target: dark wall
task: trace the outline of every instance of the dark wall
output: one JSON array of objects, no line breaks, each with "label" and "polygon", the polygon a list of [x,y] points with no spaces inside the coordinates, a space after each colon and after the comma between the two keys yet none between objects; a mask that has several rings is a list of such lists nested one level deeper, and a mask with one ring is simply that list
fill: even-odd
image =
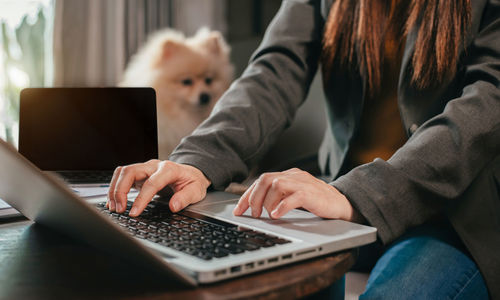
[{"label": "dark wall", "polygon": [[268,25],[278,10],[281,4],[281,0],[227,0],[227,37],[228,41],[232,47],[232,60],[235,65],[236,76],[239,76],[246,66],[251,55],[260,42]]}]

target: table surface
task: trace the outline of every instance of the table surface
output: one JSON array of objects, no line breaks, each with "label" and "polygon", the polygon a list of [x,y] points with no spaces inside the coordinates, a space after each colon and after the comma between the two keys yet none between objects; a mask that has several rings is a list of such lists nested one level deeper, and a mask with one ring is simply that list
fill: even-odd
[{"label": "table surface", "polygon": [[61,298],[124,299],[161,299],[165,298],[186,299],[225,299],[248,298],[273,299],[289,299],[301,297],[315,293],[329,286],[343,275],[355,262],[355,251],[351,250],[317,258],[222,282],[193,288],[183,287],[167,278],[158,278],[148,274],[147,270],[131,266],[126,261],[60,234],[54,231],[28,221],[21,221],[16,223],[0,224],[0,299],[57,299]]}]

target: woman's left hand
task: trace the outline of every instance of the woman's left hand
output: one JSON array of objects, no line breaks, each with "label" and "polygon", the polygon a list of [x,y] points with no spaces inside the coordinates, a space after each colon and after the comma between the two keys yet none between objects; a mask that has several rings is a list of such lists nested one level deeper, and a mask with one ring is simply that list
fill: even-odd
[{"label": "woman's left hand", "polygon": [[268,212],[270,217],[276,219],[281,217],[292,209],[301,207],[322,218],[341,219],[349,221],[358,221],[360,216],[351,205],[347,198],[334,187],[304,171],[296,168],[282,172],[268,173],[262,174],[249,188],[242,196],[233,212],[236,216],[241,215],[250,207],[252,211],[252,216],[256,218],[260,217],[264,207]]}]

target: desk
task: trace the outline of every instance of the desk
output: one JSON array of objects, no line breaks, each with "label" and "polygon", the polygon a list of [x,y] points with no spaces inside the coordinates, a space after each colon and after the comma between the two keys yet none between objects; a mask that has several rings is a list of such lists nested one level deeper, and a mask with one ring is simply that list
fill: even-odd
[{"label": "desk", "polygon": [[347,251],[263,272],[193,289],[178,286],[164,278],[154,278],[144,270],[132,267],[125,261],[69,238],[42,226],[34,224],[28,220],[11,224],[0,224],[0,299],[76,299],[80,298],[105,299],[220,299],[240,298],[287,299],[309,295],[329,286],[343,275],[353,265],[355,258],[355,251]]}]

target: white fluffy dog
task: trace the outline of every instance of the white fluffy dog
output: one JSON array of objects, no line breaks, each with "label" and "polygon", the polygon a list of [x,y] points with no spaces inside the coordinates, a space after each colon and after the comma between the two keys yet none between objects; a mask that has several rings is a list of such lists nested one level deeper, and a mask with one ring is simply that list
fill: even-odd
[{"label": "white fluffy dog", "polygon": [[219,32],[202,28],[194,36],[187,38],[181,33],[169,29],[161,31],[153,35],[146,44],[132,59],[125,72],[121,86],[149,86],[155,88],[157,99],[158,131],[159,155],[160,159],[166,159],[183,137],[190,134],[203,120],[207,118],[216,102],[229,86],[233,77],[233,69],[229,57],[230,49]]}]

